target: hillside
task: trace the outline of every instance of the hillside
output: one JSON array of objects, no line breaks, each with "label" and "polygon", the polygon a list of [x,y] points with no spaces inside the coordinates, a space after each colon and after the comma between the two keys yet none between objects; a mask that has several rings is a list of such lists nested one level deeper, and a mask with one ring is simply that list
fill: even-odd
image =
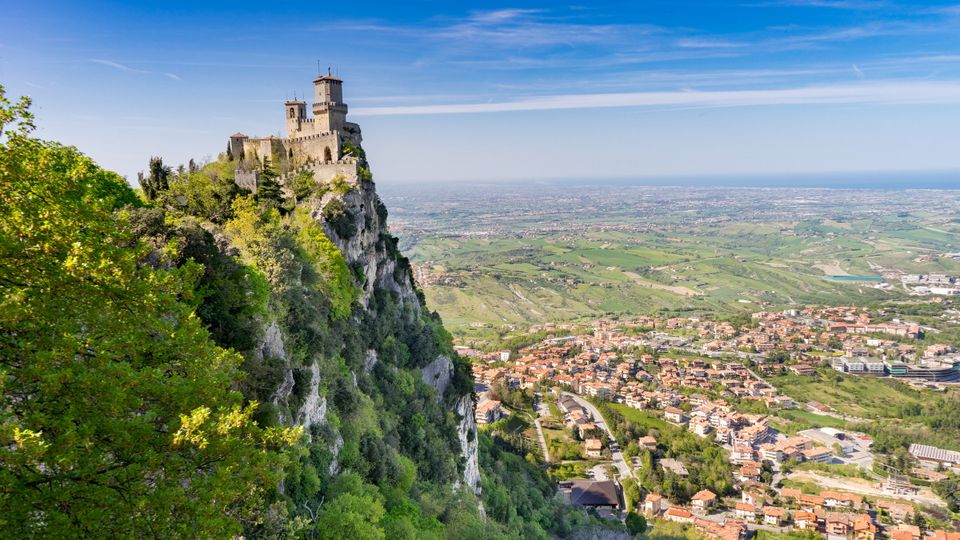
[{"label": "hillside", "polygon": [[[225,160],[173,170],[152,159],[142,198],[114,173],[103,170],[73,148],[34,139],[28,101],[4,102],[0,154],[0,274],[4,387],[0,424],[0,528],[19,537],[172,537],[333,538],[546,537],[546,529],[565,534],[590,519],[557,503],[542,471],[510,453],[502,443],[476,433],[469,366],[455,354],[439,317],[427,309],[386,225],[387,213],[369,177],[302,184],[295,189],[262,183],[255,196],[238,188],[232,177],[236,164]],[[479,470],[481,441],[488,470]],[[508,474],[515,489],[501,490]]]}]

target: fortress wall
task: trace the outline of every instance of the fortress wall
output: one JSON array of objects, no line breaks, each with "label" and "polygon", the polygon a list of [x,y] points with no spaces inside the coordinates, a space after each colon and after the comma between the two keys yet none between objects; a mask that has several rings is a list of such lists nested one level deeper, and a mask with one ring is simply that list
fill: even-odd
[{"label": "fortress wall", "polygon": [[319,182],[327,182],[339,175],[344,177],[348,183],[354,184],[358,184],[358,166],[356,162],[342,163],[318,164],[311,167],[314,173],[315,179]]},{"label": "fortress wall", "polygon": [[307,157],[312,157],[315,161],[320,162],[324,161],[325,149],[329,147],[332,161],[338,161],[341,149],[340,139],[337,133],[332,132],[323,135],[306,138],[299,140],[291,141],[290,144],[294,153],[294,161],[299,164],[305,162]]}]

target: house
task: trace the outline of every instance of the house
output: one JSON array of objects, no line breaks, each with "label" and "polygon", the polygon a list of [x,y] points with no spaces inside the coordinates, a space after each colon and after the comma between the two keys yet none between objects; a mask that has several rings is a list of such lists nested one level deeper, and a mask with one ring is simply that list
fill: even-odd
[{"label": "house", "polygon": [[806,511],[813,512],[823,508],[824,504],[823,498],[817,495],[813,495],[801,494],[798,500],[800,507]]},{"label": "house", "polygon": [[791,500],[799,500],[802,494],[801,490],[796,488],[785,488],[780,489],[780,496],[784,499]]},{"label": "house", "polygon": [[648,493],[643,504],[643,510],[645,514],[654,516],[660,513],[662,506],[663,496],[655,493]]},{"label": "house", "polygon": [[735,509],[735,514],[738,519],[743,519],[747,521],[755,521],[757,513],[757,509],[754,505],[747,503],[741,502],[737,502]]},{"label": "house", "polygon": [[830,490],[825,490],[820,493],[820,495],[824,500],[824,506],[831,508],[837,508],[839,507],[857,509],[861,507],[863,499],[858,495]]},{"label": "house", "polygon": [[824,530],[827,540],[847,540],[848,535],[852,533],[852,524],[849,516],[845,514],[835,513],[828,513],[826,517]]},{"label": "house", "polygon": [[941,529],[933,531],[928,540],[960,540],[960,532],[948,532]]},{"label": "house", "polygon": [[653,451],[656,450],[657,444],[657,440],[652,436],[645,436],[639,438],[638,442],[640,446],[647,450]]},{"label": "house", "polygon": [[815,513],[806,511],[798,511],[794,513],[793,520],[797,529],[819,531],[818,517]]},{"label": "house", "polygon": [[574,480],[560,483],[561,491],[572,505],[597,509],[616,510],[620,508],[620,496],[617,484],[610,480],[599,481],[583,480]]},{"label": "house", "polygon": [[722,540],[743,540],[748,535],[748,530],[745,523],[733,520],[727,520],[721,523],[701,518],[696,518],[694,524],[697,530],[707,537]]},{"label": "house", "polygon": [[689,424],[689,429],[695,434],[702,437],[706,437],[712,429],[709,420],[702,418],[696,418],[691,420]]},{"label": "house", "polygon": [[580,437],[584,438],[591,432],[597,429],[596,423],[588,422],[578,423],[578,428]]},{"label": "house", "polygon": [[737,479],[742,482],[749,481],[760,481],[761,475],[761,468],[753,464],[746,464],[740,467]]},{"label": "house", "polygon": [[694,510],[701,513],[706,513],[716,504],[717,496],[712,491],[704,489],[694,495],[691,500],[691,504]]},{"label": "house", "polygon": [[757,507],[763,506],[767,501],[766,495],[761,490],[745,489],[741,492],[741,501],[751,504]]},{"label": "house", "polygon": [[730,458],[733,463],[741,463],[754,460],[754,449],[748,444],[739,443],[734,445]]},{"label": "house", "polygon": [[867,514],[859,514],[854,517],[853,526],[853,530],[854,540],[876,540],[878,531],[878,527],[873,521],[872,517]]},{"label": "house", "polygon": [[476,421],[478,425],[483,425],[492,423],[500,420],[503,416],[504,411],[501,402],[497,400],[487,400],[477,405],[476,412]]},{"label": "house", "polygon": [[774,506],[764,506],[762,511],[763,515],[763,523],[768,525],[781,526],[787,514],[787,512],[785,508]]},{"label": "house", "polygon": [[677,424],[683,424],[687,422],[687,418],[683,410],[672,406],[668,406],[664,411],[664,418],[669,422]]},{"label": "house", "polygon": [[877,508],[887,514],[896,522],[901,523],[913,519],[914,515],[914,509],[911,505],[893,502],[886,500],[878,500],[876,503]]},{"label": "house", "polygon": [[819,463],[830,463],[833,459],[833,453],[831,449],[826,447],[815,447],[817,448],[812,448],[802,451],[801,454],[806,461],[811,461]]},{"label": "house", "polygon": [[599,439],[587,439],[585,442],[585,449],[587,457],[597,458],[601,458],[603,446],[602,443]]},{"label": "house", "polygon": [[808,364],[797,364],[799,365],[790,366],[789,369],[793,374],[800,376],[808,376],[812,375],[816,373],[816,368]]},{"label": "house", "polygon": [[671,507],[666,510],[663,515],[664,519],[680,523],[685,523],[689,524],[694,522],[694,516],[690,511],[680,507]]},{"label": "house", "polygon": [[898,527],[888,533],[892,540],[921,540],[922,536],[922,533],[919,527],[915,525],[900,524]]}]

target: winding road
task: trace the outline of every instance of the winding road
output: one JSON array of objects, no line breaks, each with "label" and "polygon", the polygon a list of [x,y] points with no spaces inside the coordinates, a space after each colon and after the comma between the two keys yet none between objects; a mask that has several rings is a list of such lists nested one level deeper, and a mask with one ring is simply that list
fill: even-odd
[{"label": "winding road", "polygon": [[576,394],[565,392],[561,392],[561,394],[570,397],[590,413],[598,427],[606,431],[610,439],[610,449],[613,462],[620,474],[621,478],[628,478],[633,476],[632,470],[625,460],[614,435],[606,423],[599,410],[586,400]]}]

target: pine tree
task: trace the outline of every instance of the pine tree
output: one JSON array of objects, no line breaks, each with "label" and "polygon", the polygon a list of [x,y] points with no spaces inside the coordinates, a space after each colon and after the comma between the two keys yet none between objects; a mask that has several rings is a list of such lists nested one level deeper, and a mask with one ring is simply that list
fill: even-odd
[{"label": "pine tree", "polygon": [[276,208],[280,208],[283,202],[283,198],[280,185],[277,180],[277,174],[273,169],[269,158],[265,156],[257,187],[256,199],[261,205]]},{"label": "pine tree", "polygon": [[155,200],[159,192],[169,189],[169,177],[171,173],[171,169],[163,164],[161,157],[151,157],[149,164],[149,175],[144,179],[142,173],[138,174],[138,180],[144,193],[148,200]]}]

